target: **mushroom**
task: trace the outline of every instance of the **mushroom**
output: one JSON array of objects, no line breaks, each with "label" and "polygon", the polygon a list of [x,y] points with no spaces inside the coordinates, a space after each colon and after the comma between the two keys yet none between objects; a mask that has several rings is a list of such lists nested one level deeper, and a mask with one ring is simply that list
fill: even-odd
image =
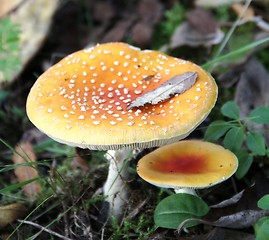
[{"label": "mushroom", "polygon": [[[127,44],[118,42],[97,45],[74,53],[66,57],[42,74],[34,84],[28,96],[26,107],[28,116],[34,125],[50,137],[59,142],[73,146],[98,150],[110,150],[107,155],[111,156],[108,179],[105,185],[104,192],[111,204],[111,211],[116,217],[120,215],[126,201],[125,195],[113,186],[123,186],[126,171],[119,172],[128,154],[134,149],[155,147],[174,142],[187,136],[205,119],[215,104],[217,96],[217,86],[211,75],[198,66],[191,62],[168,56],[160,52],[148,50],[141,51],[140,49]],[[175,76],[186,72],[197,72],[197,78],[193,86],[182,94],[176,94],[164,101],[128,109],[128,105],[138,97],[154,89]],[[116,201],[119,205],[115,206]]]},{"label": "mushroom", "polygon": [[198,140],[184,140],[172,144],[161,147],[143,157],[143,158],[139,160],[137,167],[137,172],[140,177],[146,181],[156,186],[166,188],[173,188],[176,193],[187,193],[196,195],[195,190],[209,187],[222,182],[231,177],[237,169],[238,165],[237,157],[230,151],[219,145]]}]

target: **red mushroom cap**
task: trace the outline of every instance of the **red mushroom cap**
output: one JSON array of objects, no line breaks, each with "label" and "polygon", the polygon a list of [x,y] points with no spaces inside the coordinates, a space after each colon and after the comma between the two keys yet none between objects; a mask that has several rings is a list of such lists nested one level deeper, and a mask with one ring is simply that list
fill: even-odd
[{"label": "red mushroom cap", "polygon": [[146,181],[156,186],[176,189],[185,188],[205,188],[223,182],[233,175],[237,169],[238,165],[237,157],[230,151],[217,144],[196,140],[185,140],[161,147],[143,157],[143,158],[138,161],[137,170],[138,175]]},{"label": "red mushroom cap", "polygon": [[[27,113],[30,120],[42,131],[57,141],[78,147],[94,149],[118,149],[123,147],[144,148],[163,145],[167,143],[176,141],[185,137],[199,125],[207,116],[213,107],[217,97],[217,86],[211,75],[193,63],[169,56],[157,51],[141,50],[125,43],[107,43],[79,51],[67,56],[40,76],[30,91],[27,101]],[[127,109],[128,105],[140,95],[152,90],[176,75],[186,72],[197,72],[198,76],[194,85],[182,94],[178,94],[163,102],[153,105],[148,104],[137,108]]]}]

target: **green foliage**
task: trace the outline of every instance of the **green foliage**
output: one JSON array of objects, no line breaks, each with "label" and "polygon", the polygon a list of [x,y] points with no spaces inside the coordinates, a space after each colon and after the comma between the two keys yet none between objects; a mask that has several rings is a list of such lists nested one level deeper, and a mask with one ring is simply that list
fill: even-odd
[{"label": "green foliage", "polygon": [[261,106],[263,107],[258,107],[250,112],[249,117],[242,119],[240,117],[240,110],[237,104],[233,101],[229,101],[224,104],[221,108],[221,113],[224,117],[229,119],[230,121],[219,120],[211,123],[208,128],[205,134],[205,140],[213,142],[223,140],[223,145],[228,149],[234,152],[237,156],[239,161],[239,165],[238,169],[236,173],[236,177],[240,179],[247,173],[253,161],[253,157],[258,156],[265,156],[269,151],[266,145],[265,140],[263,135],[254,128],[249,123],[251,122],[261,124],[269,124],[269,107]]},{"label": "green foliage", "polygon": [[182,22],[185,16],[185,11],[184,7],[180,4],[179,3],[175,3],[173,7],[164,13],[165,19],[161,24],[163,31],[163,33],[167,36],[171,36],[175,30],[178,25]]},{"label": "green foliage", "polygon": [[206,133],[205,134],[205,139],[208,141],[214,142],[216,141],[224,135],[233,125],[231,123],[221,120],[217,120],[219,121],[214,121],[207,129]]},{"label": "green foliage", "polygon": [[9,92],[4,90],[0,90],[0,104],[2,102],[8,97],[9,93]]},{"label": "green foliage", "polygon": [[[228,48],[230,52],[236,51],[243,46],[247,46],[249,44],[253,42],[253,34],[252,32],[255,26],[256,25],[250,22],[249,23],[239,26],[235,29],[228,42],[227,43],[227,50]],[[229,61],[235,62],[239,62],[244,61],[253,49],[248,49],[250,50],[232,57]]]},{"label": "green foliage", "polygon": [[165,12],[164,15],[164,19],[156,28],[153,39],[154,39],[153,46],[153,48],[158,49],[165,44],[169,42],[172,35],[179,24],[182,23],[185,17],[185,11],[186,11],[183,5],[179,3],[175,3],[173,7]]},{"label": "green foliage", "polygon": [[20,33],[19,29],[17,25],[11,22],[9,18],[6,17],[0,20],[0,42],[1,40],[0,49],[0,82],[1,80],[2,79],[9,80],[12,76],[13,71],[19,69],[20,65],[19,54],[19,33]]},{"label": "green foliage", "polygon": [[152,222],[151,218],[147,217],[144,213],[137,218],[135,219],[130,220],[132,219],[125,218],[121,226],[117,224],[116,220],[112,221],[112,229],[113,234],[109,239],[113,240],[124,239],[129,240],[127,239],[131,239],[144,240],[145,239],[156,230],[156,228]]},{"label": "green foliage", "polygon": [[230,6],[228,5],[226,6],[222,6],[215,9],[214,8],[216,18],[220,21],[229,21],[231,20],[231,16],[229,15],[231,15]]},{"label": "green foliage", "polygon": [[[224,139],[223,143],[225,148],[230,149],[232,151],[234,151],[241,148],[242,145],[244,140],[244,128],[242,127],[232,127],[226,134],[224,138]],[[233,140],[236,139],[236,141]]]},{"label": "green foliage", "polygon": [[[258,220],[254,227],[255,231],[256,239],[259,240],[267,240],[269,235],[269,217],[267,216],[265,217],[263,217]],[[263,209],[264,210],[269,210],[269,195],[267,194],[260,199],[257,204],[259,208]]]},{"label": "green foliage", "polygon": [[[179,193],[180,194],[175,194],[168,197],[162,200],[157,206],[154,213],[154,221],[157,226],[172,229],[177,229],[180,224],[185,220],[192,218],[198,218],[203,216],[207,214],[209,210],[208,205],[200,198],[191,194]],[[186,224],[186,227],[190,227],[196,225],[197,225],[196,221]]]},{"label": "green foliage", "polygon": [[250,168],[253,162],[253,156],[249,154],[246,150],[242,149],[237,149],[235,152],[236,155],[238,159],[239,164],[235,176],[239,179],[243,178],[246,175]]},{"label": "green foliage", "polygon": [[221,107],[221,114],[222,112],[223,116],[225,116],[232,119],[237,119],[239,118],[240,110],[238,106],[237,106],[235,102],[231,101],[230,101],[226,103]]},{"label": "green foliage", "polygon": [[12,191],[17,190],[17,189],[22,187],[34,181],[39,180],[39,177],[32,179],[19,183],[12,184],[4,188],[0,189],[0,194],[6,194]]},{"label": "green foliage", "polygon": [[246,138],[246,142],[248,147],[252,152],[255,156],[256,155],[264,156],[265,154],[266,149],[265,144],[265,140],[264,138],[261,134],[257,133],[248,132]]},{"label": "green foliage", "polygon": [[251,111],[250,115],[251,121],[259,124],[269,124],[269,108],[267,107],[261,106],[263,107],[258,107]]},{"label": "green foliage", "polygon": [[269,194],[268,194],[264,196],[258,201],[258,202],[257,204],[259,208],[266,210],[269,210]]},{"label": "green foliage", "polygon": [[256,222],[254,229],[255,227],[255,232],[256,238],[254,239],[259,240],[268,240],[269,232],[269,217],[264,217],[260,219],[259,219],[257,223]]}]

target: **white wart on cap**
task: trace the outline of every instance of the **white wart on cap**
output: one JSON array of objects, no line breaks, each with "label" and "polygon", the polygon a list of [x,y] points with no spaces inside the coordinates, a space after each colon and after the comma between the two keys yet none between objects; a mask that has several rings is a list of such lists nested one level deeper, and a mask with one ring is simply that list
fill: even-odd
[{"label": "white wart on cap", "polygon": [[[68,56],[52,67],[40,76],[30,91],[27,101],[27,113],[30,120],[42,131],[57,141],[74,146],[93,149],[119,149],[123,147],[144,148],[162,145],[176,141],[185,137],[199,125],[207,116],[215,104],[217,96],[217,86],[211,75],[198,66],[190,62],[168,56],[160,52],[147,50],[144,51],[124,43],[107,43],[79,51]],[[142,94],[152,90],[175,76],[187,72],[197,72],[198,76],[194,85],[188,90],[182,94],[176,95],[165,101],[154,105],[148,105],[127,110],[129,104]]]}]

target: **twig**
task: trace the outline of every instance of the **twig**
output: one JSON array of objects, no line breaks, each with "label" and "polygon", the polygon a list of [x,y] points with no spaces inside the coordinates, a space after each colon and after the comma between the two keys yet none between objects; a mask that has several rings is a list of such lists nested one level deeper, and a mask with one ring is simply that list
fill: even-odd
[{"label": "twig", "polygon": [[30,225],[35,227],[39,229],[55,236],[65,240],[73,240],[69,238],[62,235],[58,233],[48,229],[40,225],[30,221],[22,220],[16,220],[21,223]]}]

